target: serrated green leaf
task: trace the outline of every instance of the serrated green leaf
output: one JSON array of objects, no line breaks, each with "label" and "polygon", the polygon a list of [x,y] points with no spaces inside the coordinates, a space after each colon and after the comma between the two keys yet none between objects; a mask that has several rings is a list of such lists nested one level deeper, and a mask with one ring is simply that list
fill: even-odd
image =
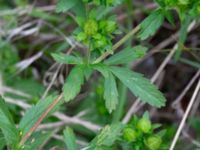
[{"label": "serrated green leaf", "polygon": [[67,64],[82,64],[82,59],[80,57],[76,56],[68,55],[61,53],[53,53],[52,56],[54,59],[56,61],[60,63]]},{"label": "serrated green leaf", "polygon": [[100,134],[97,135],[93,140],[90,146],[92,150],[93,149],[96,147],[111,146],[114,144],[114,143],[120,136],[124,127],[124,125],[120,123],[116,123],[114,124],[108,125],[104,127],[100,133]]},{"label": "serrated green leaf", "polygon": [[94,69],[98,71],[103,75],[105,79],[104,86],[104,95],[105,103],[106,107],[110,113],[114,110],[116,109],[116,105],[118,104],[118,93],[115,79],[111,72],[110,73],[109,67],[103,64],[96,64],[92,65],[93,69]]},{"label": "serrated green leaf", "polygon": [[84,79],[84,73],[83,68],[84,70],[83,66],[78,65],[74,67],[69,74],[65,83],[63,87],[63,93],[65,100],[65,101],[69,101],[72,100],[80,91],[82,83],[83,85]]},{"label": "serrated green leaf", "polygon": [[93,72],[93,68],[89,65],[85,65],[84,70],[84,75],[86,80],[90,80],[89,79]]},{"label": "serrated green leaf", "polygon": [[144,56],[147,50],[147,48],[139,45],[140,46],[130,47],[129,47],[117,53],[111,57],[109,59],[105,60],[105,63],[109,65],[124,64],[125,64],[140,58]]},{"label": "serrated green leaf", "polygon": [[86,9],[84,8],[86,8],[83,2],[81,1],[83,0],[78,0],[78,4],[77,2],[76,5],[71,9],[73,13],[74,12],[76,16],[80,16],[85,18],[86,16]]},{"label": "serrated green leaf", "polygon": [[41,149],[41,145],[42,145],[46,142],[51,138],[52,134],[54,134],[54,131],[45,131],[40,132],[37,132],[33,133],[33,134],[27,141],[23,146],[25,150],[34,150]]},{"label": "serrated green leaf", "polygon": [[140,24],[141,30],[139,33],[139,38],[141,38],[141,40],[145,40],[146,39],[154,34],[155,34],[155,33],[162,24],[164,20],[164,16],[161,9],[157,9],[159,10],[154,11]]},{"label": "serrated green leaf", "polygon": [[56,7],[56,11],[59,12],[63,12],[67,11],[77,4],[79,1],[80,0],[59,0],[59,1]]},{"label": "serrated green leaf", "polygon": [[31,78],[26,78],[28,79],[16,79],[16,80],[12,82],[12,87],[19,90],[23,91],[23,92],[33,96],[36,97],[38,97],[42,95],[42,94],[45,90],[45,88],[42,83],[36,82],[37,81]]},{"label": "serrated green leaf", "polygon": [[113,75],[111,74],[113,73],[109,73],[109,76],[105,78],[104,89],[104,97],[106,105],[106,107],[110,113],[114,110],[115,110],[118,103],[118,92],[115,79]]},{"label": "serrated green leaf", "polygon": [[[30,108],[25,114],[20,122],[19,127],[19,129],[22,134],[22,136],[26,134],[34,124],[38,121],[39,117],[43,114],[50,105],[56,98],[56,96],[48,96],[48,97],[44,99],[39,101],[36,105]],[[52,110],[49,114],[53,113],[53,112]],[[59,106],[58,104],[57,106]]]},{"label": "serrated green leaf", "polygon": [[2,97],[0,95],[0,129],[1,129],[4,136],[7,144],[9,144],[14,148],[17,144],[19,141],[19,134],[11,115]]},{"label": "serrated green leaf", "polygon": [[140,98],[141,98],[141,100],[153,106],[160,107],[165,105],[165,102],[166,100],[162,94],[157,88],[157,87],[150,83],[150,82],[148,79],[144,78],[142,74],[136,73],[126,68],[116,67],[112,67],[110,68],[114,75],[118,77],[124,85],[126,85],[131,91],[134,95]]},{"label": "serrated green leaf", "polygon": [[109,71],[110,73],[108,66],[107,66],[103,64],[99,63],[100,64],[94,64],[93,63],[92,68],[98,71],[106,78],[109,76]]},{"label": "serrated green leaf", "polygon": [[3,134],[0,129],[0,150],[4,150],[2,149],[6,146],[6,142]]},{"label": "serrated green leaf", "polygon": [[63,132],[64,136],[64,141],[67,147],[67,149],[72,150],[78,150],[76,143],[76,139],[72,129],[68,127],[64,130],[64,134]]}]

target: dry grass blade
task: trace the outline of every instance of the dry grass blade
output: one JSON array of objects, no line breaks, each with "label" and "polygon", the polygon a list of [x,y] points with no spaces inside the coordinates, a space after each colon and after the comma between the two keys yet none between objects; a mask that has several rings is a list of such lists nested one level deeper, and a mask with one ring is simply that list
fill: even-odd
[{"label": "dry grass blade", "polygon": [[182,131],[185,124],[187,118],[189,114],[189,112],[190,112],[196,98],[200,89],[200,78],[196,87],[192,97],[189,103],[182,119],[180,124],[179,125],[178,130],[177,130],[173,140],[170,147],[170,150],[174,150],[176,143],[181,133],[181,131]]}]

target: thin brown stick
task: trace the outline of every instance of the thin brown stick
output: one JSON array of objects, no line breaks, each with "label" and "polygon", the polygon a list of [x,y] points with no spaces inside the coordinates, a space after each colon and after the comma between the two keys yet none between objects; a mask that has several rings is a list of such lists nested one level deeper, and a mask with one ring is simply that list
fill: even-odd
[{"label": "thin brown stick", "polygon": [[43,120],[54,107],[58,104],[61,99],[62,99],[63,95],[62,94],[58,96],[59,97],[55,99],[51,105],[50,103],[50,105],[44,113],[39,117],[37,121],[32,127],[22,138],[20,142],[20,145],[23,145],[31,135],[37,128]]}]

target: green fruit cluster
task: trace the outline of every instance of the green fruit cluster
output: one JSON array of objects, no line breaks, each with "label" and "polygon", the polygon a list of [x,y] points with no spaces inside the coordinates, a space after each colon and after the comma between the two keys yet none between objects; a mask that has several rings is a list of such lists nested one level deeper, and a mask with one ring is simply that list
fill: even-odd
[{"label": "green fruit cluster", "polygon": [[133,142],[136,141],[137,137],[138,137],[137,132],[137,131],[132,128],[128,127],[124,129],[123,134],[123,138],[129,142]]},{"label": "green fruit cluster", "polygon": [[149,133],[150,132],[152,127],[151,124],[150,120],[146,119],[147,118],[143,118],[139,120],[137,125],[138,129],[142,131],[144,133]]},{"label": "green fruit cluster", "polygon": [[153,136],[148,137],[147,142],[147,144],[150,150],[158,150],[160,147],[162,143],[162,139],[158,136],[157,135],[153,135]]},{"label": "green fruit cluster", "polygon": [[83,42],[86,45],[90,46],[90,50],[100,49],[101,50],[105,50],[108,45],[112,45],[111,39],[112,41],[112,35],[116,29],[117,27],[116,22],[109,20],[102,20],[98,21],[94,19],[89,19],[85,21],[82,28],[83,30],[77,34],[76,38],[79,42]]},{"label": "green fruit cluster", "polygon": [[125,129],[124,127],[123,134],[123,138],[124,140],[130,142],[128,143],[133,143],[133,146],[140,146],[139,149],[146,149],[147,146],[149,150],[156,150],[160,149],[161,145],[162,145],[162,141],[161,137],[153,133],[153,126],[150,120],[147,118],[143,116],[141,119],[134,120],[133,125],[128,125]]},{"label": "green fruit cluster", "polygon": [[175,8],[180,12],[186,14],[190,14],[188,15],[194,16],[200,14],[200,1],[198,0],[156,0],[156,1],[161,7],[170,8]]}]

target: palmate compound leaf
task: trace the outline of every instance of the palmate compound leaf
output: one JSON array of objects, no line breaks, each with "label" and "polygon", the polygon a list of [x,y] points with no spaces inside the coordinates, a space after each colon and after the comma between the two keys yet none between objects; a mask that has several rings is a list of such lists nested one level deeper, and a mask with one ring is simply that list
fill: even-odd
[{"label": "palmate compound leaf", "polygon": [[147,48],[140,45],[133,47],[129,47],[117,53],[106,60],[104,62],[105,64],[112,65],[121,64],[125,64],[140,58],[144,56],[146,54]]},{"label": "palmate compound leaf", "polygon": [[[30,108],[25,114],[21,120],[19,124],[19,129],[22,134],[23,137],[30,129],[38,120],[39,118],[47,109],[57,97],[58,96],[48,96],[48,97],[44,99],[39,101],[36,105]],[[61,103],[59,103],[56,108],[52,110],[49,114],[49,115],[55,111],[55,109],[57,109]]]},{"label": "palmate compound leaf", "polygon": [[14,148],[17,144],[19,141],[19,133],[16,127],[15,128],[15,124],[9,111],[2,97],[0,95],[0,128],[5,138],[7,144],[10,144],[13,148],[14,150]]},{"label": "palmate compound leaf", "polygon": [[78,65],[74,67],[69,74],[63,87],[63,90],[64,100],[67,102],[75,98],[75,96],[79,93],[81,89],[81,85],[83,84],[84,80],[84,66],[82,65]]},{"label": "palmate compound leaf", "polygon": [[116,84],[116,82],[115,78],[112,73],[109,69],[108,66],[107,66],[103,64],[97,64],[93,65],[93,68],[100,72],[104,77],[104,95],[105,103],[106,107],[110,114],[113,110],[115,110],[118,103],[118,92]]},{"label": "palmate compound leaf", "polygon": [[63,133],[64,135],[64,141],[67,147],[67,149],[72,150],[78,150],[76,143],[76,139],[73,131],[71,128],[67,127],[64,131]]},{"label": "palmate compound leaf", "polygon": [[158,29],[162,24],[164,20],[164,15],[161,9],[159,9],[154,11],[140,24],[141,30],[139,33],[139,38],[141,38],[141,40],[144,40],[153,35]]},{"label": "palmate compound leaf", "polygon": [[143,101],[153,106],[160,107],[165,106],[165,102],[166,100],[162,94],[157,88],[155,85],[151,84],[149,80],[145,78],[144,78],[142,74],[136,73],[126,68],[118,67],[110,67],[110,69],[116,77],[118,77],[124,85],[128,87],[133,94],[138,97]]}]

